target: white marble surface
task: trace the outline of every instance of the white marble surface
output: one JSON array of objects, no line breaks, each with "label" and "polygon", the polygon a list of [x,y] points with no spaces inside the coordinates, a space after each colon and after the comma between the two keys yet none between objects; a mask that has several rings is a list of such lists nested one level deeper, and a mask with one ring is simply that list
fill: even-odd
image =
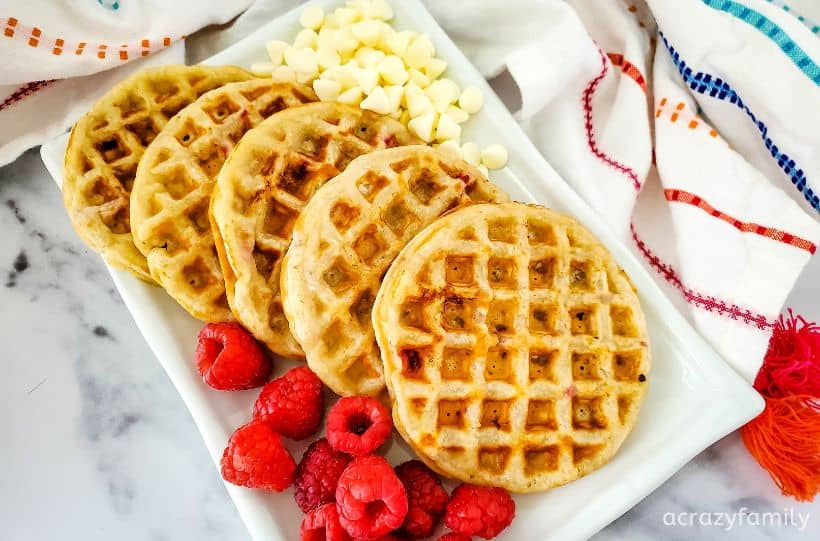
[{"label": "white marble surface", "polygon": [[[99,258],[87,250],[71,229],[57,190],[34,150],[0,171],[0,280],[0,357],[5,371],[0,379],[0,537],[12,540],[85,539],[226,541],[249,539],[188,414],[177,394],[134,326]],[[765,474],[747,454],[737,435],[731,435],[707,450],[644,501],[598,535],[596,540],[705,539],[816,539],[820,537],[820,502],[799,505],[781,496]],[[736,526],[730,532],[717,526],[681,527],[663,525],[666,512],[740,512],[744,508],[750,512],[782,512],[785,507],[812,516],[802,533],[794,526],[768,527]],[[808,317],[820,320],[820,261],[815,257],[789,302]]]}]

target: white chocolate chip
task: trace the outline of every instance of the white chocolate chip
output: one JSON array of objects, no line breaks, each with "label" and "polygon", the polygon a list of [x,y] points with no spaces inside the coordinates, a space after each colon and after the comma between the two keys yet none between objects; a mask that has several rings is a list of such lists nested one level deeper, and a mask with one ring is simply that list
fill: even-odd
[{"label": "white chocolate chip", "polygon": [[434,108],[429,98],[425,94],[409,93],[405,91],[405,101],[410,117],[415,118],[427,113],[434,112]]},{"label": "white chocolate chip", "polygon": [[414,68],[408,69],[409,80],[413,82],[421,88],[425,88],[429,86],[430,80],[427,76],[420,71]]},{"label": "white chocolate chip", "polygon": [[389,108],[391,112],[399,111],[403,95],[403,87],[399,85],[390,85],[383,87],[384,91],[388,98]]},{"label": "white chocolate chip", "polygon": [[385,33],[382,38],[382,48],[398,56],[403,57],[406,53],[411,40],[414,36],[414,33],[409,31],[395,32],[391,32]]},{"label": "white chocolate chip", "polygon": [[341,93],[337,99],[337,102],[350,105],[360,105],[363,96],[361,88],[357,87],[353,87]]},{"label": "white chocolate chip", "polygon": [[318,56],[316,52],[311,49],[301,49],[289,48],[285,50],[284,55],[285,62],[297,72],[302,73],[316,73],[318,70]]},{"label": "white chocolate chip", "polygon": [[320,100],[325,102],[332,101],[336,101],[341,93],[342,85],[336,81],[328,79],[317,79],[313,81],[313,88]]},{"label": "white chocolate chip", "polygon": [[333,50],[329,49],[319,49],[317,52],[317,56],[319,67],[324,70],[335,67],[339,66],[341,62],[341,59],[338,53]]},{"label": "white chocolate chip", "polygon": [[484,165],[483,164],[476,167],[486,178],[489,178],[489,172],[488,168]]},{"label": "white chocolate chip", "polygon": [[359,41],[352,33],[349,27],[343,27],[338,30],[337,39],[337,50],[342,55],[352,55],[359,45]]},{"label": "white chocolate chip", "polygon": [[384,22],[372,20],[367,20],[356,23],[351,27],[351,31],[354,37],[366,45],[372,46],[377,44],[382,34]]},{"label": "white chocolate chip", "polygon": [[387,21],[393,18],[394,13],[390,5],[384,0],[372,0],[370,6],[369,15],[371,18],[383,20]]},{"label": "white chocolate chip", "polygon": [[300,19],[300,23],[304,28],[315,30],[321,26],[324,18],[324,11],[322,7],[317,5],[310,5],[302,13]]},{"label": "white chocolate chip", "polygon": [[469,163],[475,166],[480,165],[481,161],[481,154],[479,148],[477,144],[472,142],[468,142],[463,145],[461,149],[461,154],[463,159]]},{"label": "white chocolate chip", "polygon": [[499,144],[493,144],[484,148],[481,152],[481,163],[490,169],[500,169],[504,167],[508,160],[508,152],[506,148]]},{"label": "white chocolate chip", "polygon": [[437,111],[441,112],[446,111],[447,108],[458,99],[460,92],[458,85],[449,79],[441,79],[431,83],[426,92]]},{"label": "white chocolate chip", "polygon": [[470,114],[475,114],[483,107],[483,95],[480,90],[475,86],[467,86],[464,90],[458,100],[459,106]]},{"label": "white chocolate chip", "polygon": [[367,68],[375,68],[379,63],[386,56],[384,52],[368,47],[362,47],[356,51],[354,58],[359,65],[359,66]]},{"label": "white chocolate chip", "polygon": [[461,158],[461,150],[459,145],[456,140],[449,140],[439,144],[436,148],[442,152],[450,155],[456,158]]},{"label": "white chocolate chip", "polygon": [[447,67],[447,63],[440,59],[436,58],[432,58],[429,62],[425,67],[425,71],[427,76],[431,79],[436,79],[443,74]]},{"label": "white chocolate chip", "polygon": [[358,86],[362,88],[363,91],[368,94],[378,85],[379,79],[379,74],[375,69],[369,68],[354,68],[352,72]]},{"label": "white chocolate chip", "polygon": [[391,111],[388,97],[382,87],[376,86],[365,99],[361,101],[360,106],[363,109],[370,110],[382,114],[389,114]]},{"label": "white chocolate chip", "polygon": [[461,134],[461,127],[451,118],[446,114],[444,113],[439,116],[436,132],[436,139],[439,141],[455,140],[460,138]]},{"label": "white chocolate chip", "polygon": [[456,122],[459,124],[466,122],[469,118],[469,114],[460,108],[454,105],[450,105],[445,112]]},{"label": "white chocolate chip", "polygon": [[433,141],[437,114],[433,112],[430,112],[414,118],[408,122],[408,127],[410,131],[427,143]]},{"label": "white chocolate chip", "polygon": [[314,30],[306,28],[300,31],[296,36],[293,43],[293,47],[297,49],[303,49],[308,48],[315,49],[317,46],[317,42],[318,34]]},{"label": "white chocolate chip", "polygon": [[351,24],[356,20],[359,14],[355,10],[342,7],[338,7],[334,12],[334,22],[340,29]]},{"label": "white chocolate chip", "polygon": [[420,69],[428,65],[434,53],[434,46],[428,37],[424,35],[419,35],[410,43],[404,56],[406,62],[409,67]]},{"label": "white chocolate chip", "polygon": [[284,52],[290,45],[284,41],[274,40],[266,43],[266,49],[269,57],[271,61],[274,65],[281,65],[283,61],[283,56]]},{"label": "white chocolate chip", "polygon": [[389,55],[379,62],[377,68],[382,79],[387,83],[393,85],[402,85],[408,80],[408,74],[404,67],[404,64],[400,58],[393,55]]}]

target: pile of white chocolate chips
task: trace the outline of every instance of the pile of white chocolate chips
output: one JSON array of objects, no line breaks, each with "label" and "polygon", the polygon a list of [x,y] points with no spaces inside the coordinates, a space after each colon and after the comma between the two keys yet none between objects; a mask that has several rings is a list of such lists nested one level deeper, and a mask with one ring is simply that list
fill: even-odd
[{"label": "pile of white chocolate chips", "polygon": [[291,44],[281,41],[269,41],[266,48],[271,62],[253,64],[250,69],[256,74],[311,85],[321,101],[332,101],[352,105],[394,118],[406,125],[413,134],[444,151],[457,155],[478,168],[487,176],[488,169],[499,169],[506,166],[508,151],[501,144],[493,144],[481,149],[473,142],[461,143],[462,124],[483,107],[483,95],[477,87],[471,86],[461,89],[457,83],[443,76],[448,64],[435,56],[435,48],[428,36],[414,31],[397,31],[388,23],[393,17],[393,10],[385,0],[348,0],[345,5],[326,15],[322,7],[314,5],[305,8],[300,19],[302,27]]}]

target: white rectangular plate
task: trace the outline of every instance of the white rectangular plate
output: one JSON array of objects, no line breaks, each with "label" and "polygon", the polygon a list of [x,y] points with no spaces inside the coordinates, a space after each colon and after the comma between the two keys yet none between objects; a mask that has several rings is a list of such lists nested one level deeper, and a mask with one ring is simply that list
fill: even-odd
[{"label": "white rectangular plate", "polygon": [[[600,218],[580,199],[544,160],[478,72],[451,41],[418,0],[393,1],[396,28],[425,32],[433,41],[439,56],[448,63],[447,76],[462,85],[477,85],[485,94],[485,106],[465,127],[464,140],[484,145],[501,141],[510,152],[509,167],[492,173],[492,179],[516,200],[545,204],[576,217],[603,241],[638,288],[648,323],[653,359],[650,389],[635,429],[616,456],[605,467],[569,485],[540,494],[516,496],[517,518],[500,538],[513,540],[571,540],[588,538],[640,501],[703,449],[761,412],[763,401],[753,389],[729,368],[670,304],[635,257],[608,230]],[[126,272],[110,269],[114,282],[137,325],[187,405],[216,464],[232,431],[247,421],[258,391],[228,393],[214,391],[203,384],[192,361],[197,334],[202,324],[189,316],[159,288],[144,284]],[[254,541],[297,540],[301,514],[289,491],[278,495],[226,485]],[[248,66],[253,62],[265,61],[265,43],[271,39],[291,40],[299,28],[298,17],[304,5],[267,24],[238,43],[209,59],[206,63]],[[59,185],[67,134],[43,145],[41,155],[49,171]],[[412,456],[398,437],[387,456],[395,464]],[[327,9],[342,3],[338,0],[318,0]],[[293,445],[291,449],[298,460],[305,445]],[[291,365],[279,360],[277,372]]]}]

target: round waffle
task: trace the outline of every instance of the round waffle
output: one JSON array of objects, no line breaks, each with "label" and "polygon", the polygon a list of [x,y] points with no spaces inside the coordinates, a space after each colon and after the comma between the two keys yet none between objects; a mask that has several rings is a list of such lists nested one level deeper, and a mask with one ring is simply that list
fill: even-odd
[{"label": "round waffle", "polygon": [[109,265],[129,271],[142,280],[153,282],[144,257],[134,246],[131,233],[129,209],[130,194],[139,161],[145,149],[172,116],[207,91],[233,81],[253,79],[251,73],[234,66],[194,66],[172,65],[145,69],[122,81],[103,96],[75,125],[71,133],[65,155],[62,191],[67,212],[78,234],[92,250],[99,252]]},{"label": "round waffle", "polygon": [[304,354],[292,335],[282,309],[279,281],[282,258],[290,243],[293,227],[299,213],[320,186],[346,168],[354,158],[377,149],[418,142],[400,122],[356,107],[332,103],[316,103],[284,111],[273,116],[258,127],[248,132],[229,158],[219,175],[212,200],[211,215],[215,233],[223,240],[217,243],[230,305],[237,319],[276,354],[302,358]]},{"label": "round waffle", "polygon": [[233,319],[225,294],[225,288],[211,230],[208,212],[211,194],[216,177],[228,155],[247,131],[278,111],[315,100],[313,91],[305,86],[265,79],[258,79],[225,85],[206,94],[184,109],[168,123],[146,150],[138,168],[131,197],[131,217],[134,241],[138,249],[146,256],[152,277],[184,308],[194,317],[207,321],[225,321]]},{"label": "round waffle", "polygon": [[650,357],[645,320],[634,287],[601,243],[575,220],[543,207],[507,203],[473,205],[446,215],[418,234],[403,250],[386,275],[373,307],[373,323],[398,430],[424,461],[444,475],[473,483],[500,486],[515,492],[539,491],[565,484],[602,466],[613,456],[635,424],[647,387]]},{"label": "round waffle", "polygon": [[507,197],[468,163],[425,146],[407,146],[375,152],[355,159],[345,171],[320,189],[300,215],[294,228],[292,242],[283,262],[281,285],[284,310],[294,335],[304,350],[309,366],[335,393],[343,395],[376,395],[385,388],[380,354],[374,338],[370,311],[383,276],[403,246],[419,231],[447,211],[459,206],[476,202],[506,201]]}]

